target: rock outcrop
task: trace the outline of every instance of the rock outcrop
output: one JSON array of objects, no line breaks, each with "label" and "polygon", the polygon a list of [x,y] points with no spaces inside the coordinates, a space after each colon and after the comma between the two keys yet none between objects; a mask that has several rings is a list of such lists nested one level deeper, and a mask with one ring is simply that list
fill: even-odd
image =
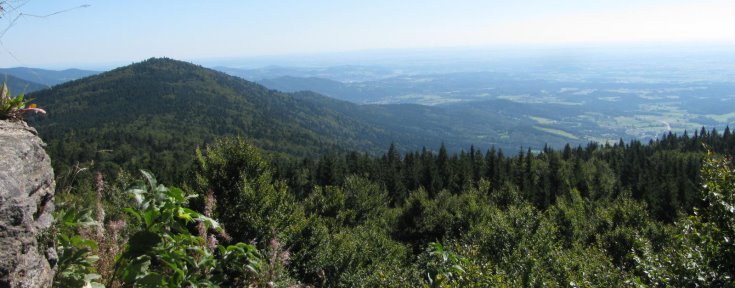
[{"label": "rock outcrop", "polygon": [[0,121],[0,287],[50,287],[53,279],[57,255],[50,244],[39,240],[52,224],[53,200],[55,184],[53,171],[50,160],[44,149],[44,143],[37,135],[36,130],[21,121],[17,122]]}]

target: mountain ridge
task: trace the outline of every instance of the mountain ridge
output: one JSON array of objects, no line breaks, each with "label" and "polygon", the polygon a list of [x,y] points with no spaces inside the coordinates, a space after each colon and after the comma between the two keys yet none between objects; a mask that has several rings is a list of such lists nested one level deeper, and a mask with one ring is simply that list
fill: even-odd
[{"label": "mountain ridge", "polygon": [[1,79],[2,82],[7,84],[8,88],[14,96],[15,95],[24,94],[40,90],[47,88],[45,85],[22,79],[10,74],[0,74]]},{"label": "mountain ridge", "polygon": [[11,68],[0,68],[0,74],[5,75],[11,75],[24,80],[46,86],[47,87],[51,87],[66,82],[83,78],[100,73],[99,71],[95,71],[79,69],[74,68],[61,70],[53,70],[25,67],[13,67]]},{"label": "mountain ridge", "polygon": [[193,150],[223,136],[242,136],[277,157],[314,156],[343,151],[360,151],[372,154],[382,153],[394,142],[400,151],[415,151],[427,147],[435,149],[444,144],[449,151],[458,151],[474,145],[476,149],[500,148],[513,150],[522,147],[539,149],[546,143],[560,147],[571,141],[561,132],[541,133],[521,115],[509,115],[503,111],[508,105],[527,106],[506,101],[486,102],[482,109],[466,110],[445,106],[429,106],[414,104],[357,104],[307,91],[284,93],[238,77],[190,63],[166,58],[152,58],[144,61],[62,84],[29,95],[41,107],[48,111],[48,119],[29,119],[47,143],[56,168],[71,163],[94,163],[107,171],[147,168],[169,175],[182,175],[193,156]]},{"label": "mountain ridge", "polygon": [[193,64],[166,58],[152,58],[144,61],[85,78],[64,83],[32,94],[39,106],[49,110],[48,119],[30,120],[49,145],[50,152],[57,163],[96,162],[110,170],[122,168],[152,168],[177,174],[184,171],[183,167],[170,167],[176,165],[186,165],[195,148],[223,136],[244,136],[263,149],[282,155],[301,156],[322,154],[336,150],[354,149],[368,151],[377,151],[377,147],[387,147],[392,137],[390,132],[361,122],[341,112],[321,107],[319,102],[268,89],[258,84]]}]

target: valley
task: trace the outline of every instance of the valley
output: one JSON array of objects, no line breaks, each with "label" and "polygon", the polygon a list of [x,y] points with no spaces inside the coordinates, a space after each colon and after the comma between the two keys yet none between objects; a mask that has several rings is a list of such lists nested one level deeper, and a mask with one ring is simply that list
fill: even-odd
[{"label": "valley", "polygon": [[[287,92],[309,90],[331,97],[364,105],[416,104],[429,106],[453,115],[448,126],[459,127],[473,122],[479,125],[464,129],[474,131],[474,135],[463,133],[471,142],[480,145],[497,145],[505,148],[522,146],[537,149],[545,144],[557,147],[565,142],[581,144],[591,141],[604,143],[612,141],[638,139],[645,141],[658,138],[665,133],[693,133],[703,127],[722,129],[735,123],[735,80],[730,62],[717,60],[731,58],[728,53],[687,52],[676,56],[637,54],[627,58],[606,56],[598,53],[596,58],[591,56],[575,58],[569,56],[531,60],[496,60],[469,65],[461,62],[439,66],[340,66],[317,69],[279,67],[275,69],[221,69],[227,73],[253,80],[269,88]],[[533,141],[508,143],[503,141],[511,130],[523,131],[524,135],[540,132],[546,135],[544,140],[532,136]],[[348,79],[339,77],[335,71],[352,76]],[[366,71],[373,72],[362,78],[354,76]],[[377,71],[384,71],[382,79],[375,77]]]}]

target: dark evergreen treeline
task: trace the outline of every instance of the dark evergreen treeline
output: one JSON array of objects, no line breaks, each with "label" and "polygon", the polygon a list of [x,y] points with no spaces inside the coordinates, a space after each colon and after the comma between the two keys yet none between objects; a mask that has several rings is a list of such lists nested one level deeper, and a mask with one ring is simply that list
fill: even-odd
[{"label": "dark evergreen treeline", "polygon": [[[453,154],[442,148],[435,152],[427,149],[401,155],[394,145],[380,158],[357,152],[297,160],[271,162],[247,139],[230,137],[219,139],[195,153],[181,190],[158,188],[149,179],[151,190],[172,195],[187,206],[170,211],[195,211],[218,220],[224,231],[213,233],[181,228],[196,253],[175,253],[178,266],[164,265],[165,255],[145,253],[145,269],[125,268],[138,277],[126,277],[108,264],[119,262],[119,255],[109,251],[139,251],[142,244],[146,251],[166,251],[177,239],[142,243],[136,234],[159,240],[138,225],[128,226],[126,234],[112,234],[120,223],[136,223],[137,216],[122,208],[132,206],[121,194],[131,181],[127,176],[113,179],[111,188],[93,188],[79,174],[75,193],[59,193],[81,206],[107,209],[96,217],[110,227],[97,242],[119,249],[97,251],[105,265],[84,266],[113,283],[158,282],[186,286],[190,278],[226,286],[266,285],[271,286],[356,287],[650,287],[732,287],[735,274],[735,210],[735,170],[727,160],[713,155],[712,151],[732,155],[735,139],[728,128],[723,132],[699,130],[693,136],[669,134],[649,143],[632,142],[537,151],[521,150],[509,156],[494,148],[481,152],[476,149]],[[202,266],[197,262],[202,254],[213,259],[228,259],[228,251],[208,248],[209,243],[228,245],[247,243],[247,256]],[[199,221],[172,214],[171,222]],[[158,215],[154,209],[145,213],[149,218]],[[142,190],[132,190],[135,199]]]},{"label": "dark evergreen treeline", "polygon": [[491,148],[483,152],[473,146],[469,150],[450,155],[443,145],[436,151],[425,149],[401,155],[395,145],[391,145],[388,152],[377,158],[365,153],[355,152],[325,155],[315,159],[308,158],[297,161],[279,161],[275,164],[278,176],[287,180],[295,195],[303,197],[310,194],[315,186],[342,185],[349,175],[358,175],[380,184],[388,191],[392,208],[405,202],[410,192],[423,187],[431,199],[444,190],[455,193],[478,187],[482,179],[490,182],[494,190],[513,189],[539,209],[544,209],[555,203],[560,194],[573,188],[578,190],[582,197],[594,200],[617,197],[622,194],[630,194],[634,199],[644,201],[657,220],[672,222],[681,213],[690,213],[698,203],[700,163],[706,147],[731,156],[735,150],[735,137],[728,127],[721,133],[707,130],[695,131],[693,136],[668,133],[659,139],[645,144],[635,140],[625,143],[621,141],[612,145],[606,144],[590,143],[584,147],[566,145],[561,151],[546,147],[541,151],[522,150],[509,154],[501,149]]},{"label": "dark evergreen treeline", "polygon": [[[387,286],[396,287],[588,286],[592,287],[732,285],[732,246],[727,238],[734,233],[727,209],[733,190],[713,199],[704,187],[731,187],[721,173],[732,173],[727,166],[713,166],[713,160],[703,161],[709,150],[731,155],[735,140],[728,127],[722,134],[715,131],[696,131],[693,136],[666,134],[659,140],[644,144],[637,141],[608,145],[590,144],[585,147],[566,147],[561,150],[547,148],[535,153],[527,149],[510,156],[491,148],[483,153],[475,149],[453,154],[442,148],[435,152],[427,149],[401,155],[394,145],[380,158],[356,152],[323,156],[317,159],[278,162],[268,168],[249,145],[237,140],[222,141],[202,152],[191,179],[199,179],[192,187],[197,191],[211,189],[223,204],[218,209],[226,229],[241,229],[239,241],[255,239],[280,239],[290,254],[284,279],[321,287]],[[266,242],[260,248],[269,251]]]}]

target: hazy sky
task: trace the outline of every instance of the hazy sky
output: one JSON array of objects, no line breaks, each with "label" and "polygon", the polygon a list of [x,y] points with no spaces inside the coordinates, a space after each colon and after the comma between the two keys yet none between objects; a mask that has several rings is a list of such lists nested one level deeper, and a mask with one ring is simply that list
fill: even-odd
[{"label": "hazy sky", "polygon": [[[735,42],[735,0],[729,0],[433,0],[253,0],[185,1],[38,0],[22,1],[8,0],[0,24],[0,67],[28,66],[57,68],[62,67],[91,67],[98,65],[126,64],[152,57],[164,56],[191,61],[199,59],[380,49],[388,49],[552,44],[565,45],[584,43],[633,42]],[[61,11],[65,12],[42,18],[17,15],[47,15]]]}]

